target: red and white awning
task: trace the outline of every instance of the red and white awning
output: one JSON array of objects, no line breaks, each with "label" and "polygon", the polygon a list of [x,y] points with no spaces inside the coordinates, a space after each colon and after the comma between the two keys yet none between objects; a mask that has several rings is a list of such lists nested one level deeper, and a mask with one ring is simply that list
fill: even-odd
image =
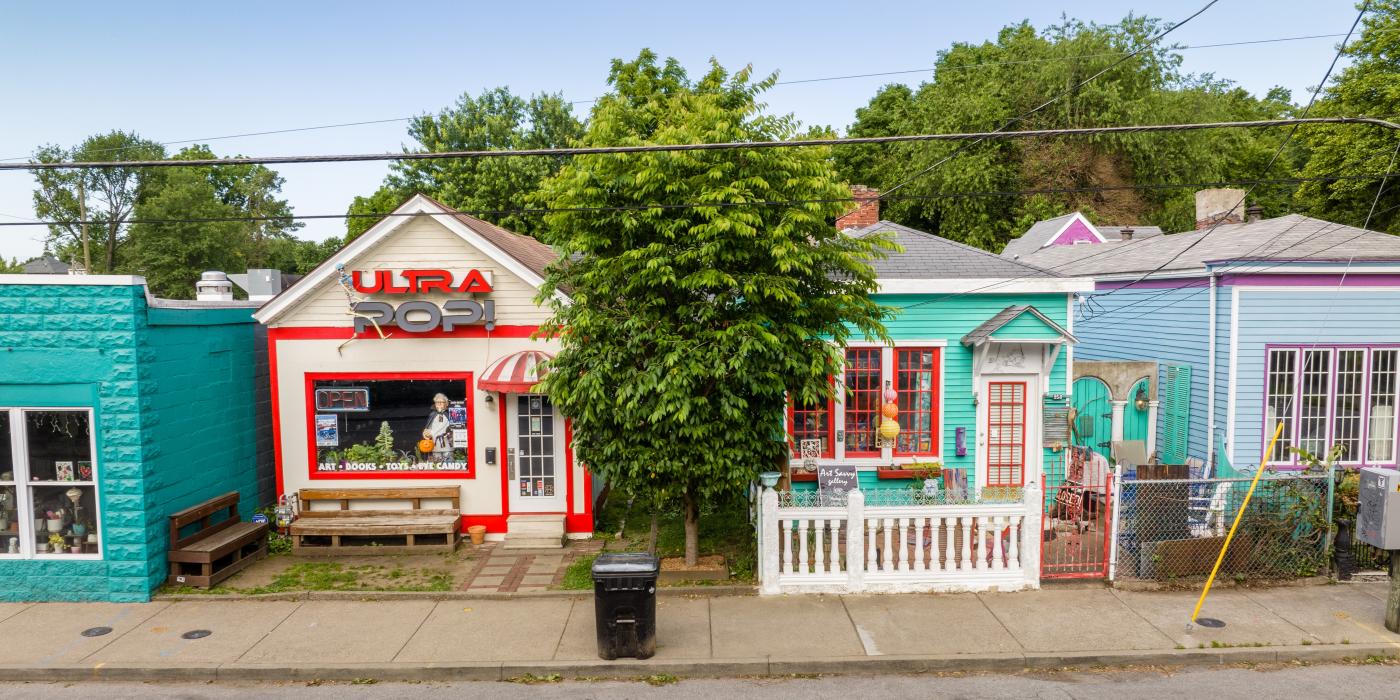
[{"label": "red and white awning", "polygon": [[480,390],[514,393],[529,393],[537,383],[547,375],[547,369],[541,364],[553,358],[550,354],[536,350],[527,350],[508,354],[489,364],[477,385]]}]

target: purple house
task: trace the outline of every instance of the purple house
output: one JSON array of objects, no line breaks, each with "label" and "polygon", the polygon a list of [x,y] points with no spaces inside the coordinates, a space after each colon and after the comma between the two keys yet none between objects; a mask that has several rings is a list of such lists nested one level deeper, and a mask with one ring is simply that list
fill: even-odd
[{"label": "purple house", "polygon": [[[1094,277],[1096,291],[1080,295],[1074,329],[1078,339],[1074,359],[1147,370],[1117,383],[1133,389],[1102,386],[1106,399],[1103,443],[1130,438],[1135,410],[1156,413],[1144,440],[1169,464],[1198,458],[1217,475],[1258,465],[1277,420],[1284,423],[1283,439],[1264,460],[1274,467],[1298,466],[1292,446],[1318,454],[1340,445],[1344,464],[1396,466],[1400,425],[1400,237],[1295,214],[1266,218],[1257,206],[1238,212],[1244,193],[1238,190],[1208,190],[1197,193],[1197,231],[1166,235],[1143,226],[1129,232],[1094,226],[1077,213],[1040,222],[1006,247],[1002,255],[1065,275]],[[1116,378],[1083,376],[1076,366],[1075,404],[1100,381],[1107,385]]]}]

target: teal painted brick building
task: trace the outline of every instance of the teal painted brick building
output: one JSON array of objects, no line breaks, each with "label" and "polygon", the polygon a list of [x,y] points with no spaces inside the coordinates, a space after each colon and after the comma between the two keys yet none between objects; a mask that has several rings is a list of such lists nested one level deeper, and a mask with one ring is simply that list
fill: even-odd
[{"label": "teal painted brick building", "polygon": [[[1030,483],[1053,487],[1064,475],[1046,468],[1061,461],[1053,424],[1046,428],[1044,408],[1067,402],[1074,344],[1072,312],[1076,293],[1093,289],[1091,280],[1067,277],[883,220],[867,227],[846,229],[848,236],[891,236],[902,251],[873,263],[881,291],[875,299],[895,312],[886,324],[891,344],[854,342],[847,348],[844,376],[836,378],[837,397],[825,405],[794,405],[787,421],[793,445],[793,490],[815,489],[814,474],[804,473],[800,442],[818,441],[821,450],[815,462],[854,465],[861,490],[908,489],[912,482],[895,470],[913,463],[934,463],[962,473],[970,490]],[[893,390],[901,429],[892,446],[878,440],[884,390]]]},{"label": "teal painted brick building", "polygon": [[[256,305],[245,302],[187,302],[153,299],[140,278],[117,276],[0,275],[0,546],[0,601],[145,601],[165,579],[169,514],[227,491],[239,491],[245,520],[259,503],[256,416],[259,386],[254,379],[260,351],[251,314]],[[56,552],[49,543],[56,536],[64,541]]]}]

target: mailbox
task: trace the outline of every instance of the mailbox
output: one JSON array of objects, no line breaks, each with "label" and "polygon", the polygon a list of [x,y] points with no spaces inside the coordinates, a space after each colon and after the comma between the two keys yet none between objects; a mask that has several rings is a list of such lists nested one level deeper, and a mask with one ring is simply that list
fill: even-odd
[{"label": "mailbox", "polygon": [[1400,470],[1367,467],[1360,470],[1359,503],[1355,531],[1356,539],[1383,550],[1400,550]]}]

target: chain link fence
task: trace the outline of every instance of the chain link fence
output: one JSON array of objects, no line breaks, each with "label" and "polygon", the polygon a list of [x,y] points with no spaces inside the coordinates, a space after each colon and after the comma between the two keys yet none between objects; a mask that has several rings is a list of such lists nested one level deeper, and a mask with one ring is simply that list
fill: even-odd
[{"label": "chain link fence", "polygon": [[[1248,477],[1223,479],[1123,480],[1118,493],[1115,579],[1194,584],[1208,576],[1250,485]],[[1221,566],[1219,578],[1240,582],[1277,580],[1321,575],[1327,567],[1330,497],[1330,480],[1325,476],[1299,476],[1262,476]]]}]

